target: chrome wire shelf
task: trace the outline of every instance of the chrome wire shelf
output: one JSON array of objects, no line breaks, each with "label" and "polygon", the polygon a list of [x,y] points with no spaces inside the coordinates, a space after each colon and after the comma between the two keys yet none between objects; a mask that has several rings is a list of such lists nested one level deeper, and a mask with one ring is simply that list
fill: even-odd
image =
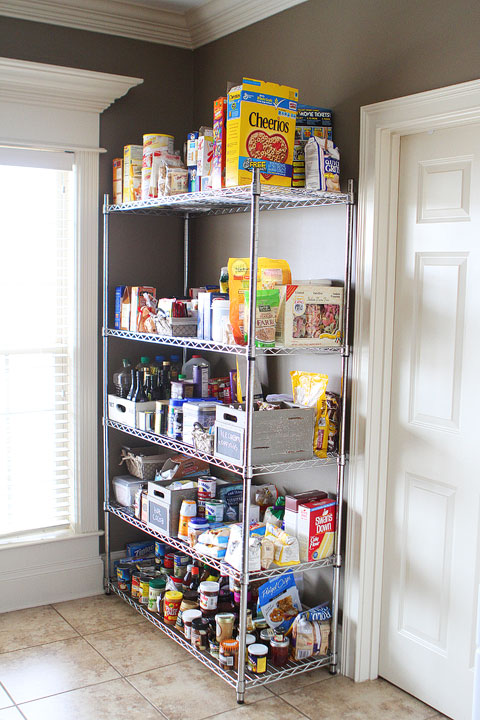
[{"label": "chrome wire shelf", "polygon": [[[116,582],[110,581],[109,588],[150,622],[157,627],[226,682],[233,688],[237,688],[238,673],[233,670],[229,672],[220,667],[217,661],[211,657],[209,653],[200,651],[193,647],[185,638],[182,632],[164,622],[159,615],[152,613],[118,588]],[[257,687],[324,666],[329,665],[332,661],[332,655],[309,658],[295,662],[291,661],[281,668],[277,668],[267,662],[267,671],[259,676],[248,670],[245,671],[245,682],[246,688]]]},{"label": "chrome wire shelf", "polygon": [[[168,196],[157,199],[142,200],[109,206],[104,210],[108,213],[125,212],[133,214],[178,215],[213,215],[232,214],[251,211],[251,185],[237,187]],[[309,190],[305,188],[286,188],[262,184],[259,205],[259,210],[282,209],[289,209],[330,205],[338,205],[353,204],[352,194]]]},{"label": "chrome wire shelf", "polygon": [[[191,446],[163,435],[159,435],[127,426],[121,423],[104,418],[104,424],[109,427],[178,452],[194,457],[239,475],[244,475],[244,466],[238,466],[197,450]],[[317,468],[330,465],[337,465],[338,453],[328,453],[326,458],[313,457],[309,459],[259,465],[253,465],[253,476],[301,470],[309,468]]]},{"label": "chrome wire shelf", "polygon": [[[129,340],[159,344],[190,349],[202,349],[206,351],[210,351],[247,357],[247,346],[242,346],[217,343],[213,341],[205,340],[194,337],[180,337],[164,336],[156,334],[144,333],[107,328],[102,331],[104,336],[121,338]],[[313,347],[290,347],[256,348],[256,355],[276,356],[302,354],[341,354],[344,350],[344,346],[336,345],[337,346]]]},{"label": "chrome wire shelf", "polygon": [[[201,562],[205,563],[219,571],[222,569],[235,579],[241,582],[241,572],[215,558],[203,554],[196,551],[186,543],[174,537],[168,536],[156,530],[152,529],[140,520],[126,512],[123,508],[110,503],[105,509],[112,514],[147,534],[184,553]],[[272,567],[266,570],[254,571],[249,573],[249,581],[264,580],[280,575],[290,571],[299,572],[304,572],[315,569],[334,566],[336,563],[336,556],[331,556],[322,560],[281,567]]]}]

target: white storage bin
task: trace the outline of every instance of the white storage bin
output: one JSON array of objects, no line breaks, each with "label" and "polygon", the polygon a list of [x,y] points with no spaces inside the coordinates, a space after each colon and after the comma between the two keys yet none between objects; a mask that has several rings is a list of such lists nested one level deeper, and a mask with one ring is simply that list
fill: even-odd
[{"label": "white storage bin", "polygon": [[130,475],[123,475],[121,476],[117,476],[112,479],[113,490],[116,501],[121,505],[127,507],[134,505],[135,499],[135,495],[138,489],[142,487],[145,483],[144,481]]}]

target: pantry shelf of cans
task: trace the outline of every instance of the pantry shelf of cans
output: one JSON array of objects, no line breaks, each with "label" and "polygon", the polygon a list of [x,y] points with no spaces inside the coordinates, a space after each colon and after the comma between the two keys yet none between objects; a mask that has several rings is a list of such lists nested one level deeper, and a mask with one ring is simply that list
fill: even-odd
[{"label": "pantry shelf of cans", "polygon": [[[213,131],[204,127],[188,136],[183,163],[170,135],[145,135],[143,147],[126,145],[123,159],[114,160],[114,200],[104,197],[103,316],[105,591],[118,596],[237,691],[237,701],[243,704],[246,690],[325,666],[334,674],[339,671],[339,604],[346,439],[350,298],[354,228],[354,182],[348,181],[348,192],[340,192],[338,148],[333,144],[330,110],[297,104],[297,90],[244,79],[243,86],[231,90],[226,98],[215,101]],[[109,301],[110,217],[173,215],[183,218],[184,269],[182,298],[158,298],[155,287],[115,287],[115,308]],[[345,207],[344,281],[315,281],[294,285],[288,262],[259,257],[259,212],[306,208],[320,221],[330,206]],[[221,268],[219,286],[190,288],[190,241],[192,225],[208,215],[251,213],[249,258],[229,258],[228,267]],[[328,376],[299,370],[291,371],[293,393],[264,395],[256,373],[256,357],[303,356],[338,357],[341,395],[326,391]],[[336,493],[314,490],[279,497],[274,475],[312,470],[320,476],[328,466],[336,466]],[[110,377],[109,343],[125,343],[129,355],[137,342],[183,354],[141,359],[137,366],[125,358],[122,369]],[[110,519],[114,518],[149,539],[127,544],[125,558],[111,563]],[[331,589],[311,608],[302,603],[303,572],[332,572]],[[227,377],[210,378],[210,363],[194,352],[218,353],[237,366]],[[120,476],[113,457],[122,441],[121,459],[131,475]],[[258,124],[244,134],[242,125],[247,116]],[[225,143],[229,126],[237,145]],[[258,96],[260,105],[246,109]],[[270,137],[263,127],[277,131]]]}]

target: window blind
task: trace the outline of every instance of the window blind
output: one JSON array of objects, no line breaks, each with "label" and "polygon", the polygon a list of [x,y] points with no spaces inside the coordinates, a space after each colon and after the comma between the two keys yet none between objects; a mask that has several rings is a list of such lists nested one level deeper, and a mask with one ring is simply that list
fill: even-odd
[{"label": "window blind", "polygon": [[68,527],[72,521],[75,458],[74,439],[74,369],[73,357],[75,329],[74,228],[74,177],[71,154],[5,150],[0,153],[0,201],[1,205],[0,284],[3,300],[0,304],[0,537],[47,529]]}]

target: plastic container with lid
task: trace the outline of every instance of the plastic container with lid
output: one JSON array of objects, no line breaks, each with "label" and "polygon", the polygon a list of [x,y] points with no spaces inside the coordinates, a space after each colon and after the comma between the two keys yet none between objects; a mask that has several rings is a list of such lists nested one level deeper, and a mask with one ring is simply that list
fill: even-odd
[{"label": "plastic container with lid", "polygon": [[212,300],[212,340],[219,343],[224,343],[224,336],[226,325],[229,320],[229,314],[230,302],[228,299],[216,298]]},{"label": "plastic container with lid", "polygon": [[159,604],[158,599],[162,596],[165,591],[166,583],[166,576],[156,577],[150,580],[149,585],[149,592],[148,609],[153,612],[157,612]]},{"label": "plastic container with lid", "polygon": [[234,624],[235,620],[235,615],[232,613],[217,613],[215,617],[216,627],[216,638],[217,642],[221,643],[225,640],[231,639],[233,635]]},{"label": "plastic container with lid", "polygon": [[176,624],[175,623],[183,596],[182,592],[169,590],[165,593],[164,598],[164,619],[165,623],[172,625]]},{"label": "plastic container with lid", "polygon": [[184,363],[182,367],[182,374],[186,376],[186,379],[193,380],[193,366],[196,365],[203,364],[208,366],[208,376],[211,377],[211,369],[209,361],[204,358],[200,355],[194,354],[191,359]]},{"label": "plastic container with lid", "polygon": [[192,622],[196,619],[201,618],[202,614],[200,610],[196,609],[188,609],[183,611],[182,616],[184,635],[187,640],[191,640],[191,636]]},{"label": "plastic container with lid", "polygon": [[183,500],[180,509],[179,517],[178,538],[188,541],[188,525],[191,519],[195,517],[197,513],[197,506],[195,500]]},{"label": "plastic container with lid", "polygon": [[190,547],[194,547],[198,541],[198,537],[209,528],[209,523],[203,518],[199,517],[195,517],[190,520],[188,524],[188,542]]},{"label": "plastic container with lid", "polygon": [[226,670],[237,670],[238,668],[239,640],[229,639],[220,642],[219,659],[219,663],[220,667]]},{"label": "plastic container with lid", "polygon": [[219,590],[219,583],[212,581],[202,581],[199,586],[200,596],[200,609],[206,614],[213,614],[217,607]]},{"label": "plastic container with lid", "polygon": [[205,651],[207,648],[208,640],[207,636],[208,630],[208,619],[204,617],[198,617],[191,622],[191,633],[190,637],[191,645],[198,650]]},{"label": "plastic container with lid", "polygon": [[130,507],[135,504],[135,497],[137,492],[145,483],[145,481],[130,475],[113,476],[112,482],[115,499],[121,506]]},{"label": "plastic container with lid", "polygon": [[248,646],[248,669],[257,674],[263,674],[266,670],[268,649],[264,644],[255,643]]},{"label": "plastic container with lid", "polygon": [[180,399],[170,399],[169,403],[167,435],[176,440],[182,441],[183,431],[183,405],[186,400]]}]

